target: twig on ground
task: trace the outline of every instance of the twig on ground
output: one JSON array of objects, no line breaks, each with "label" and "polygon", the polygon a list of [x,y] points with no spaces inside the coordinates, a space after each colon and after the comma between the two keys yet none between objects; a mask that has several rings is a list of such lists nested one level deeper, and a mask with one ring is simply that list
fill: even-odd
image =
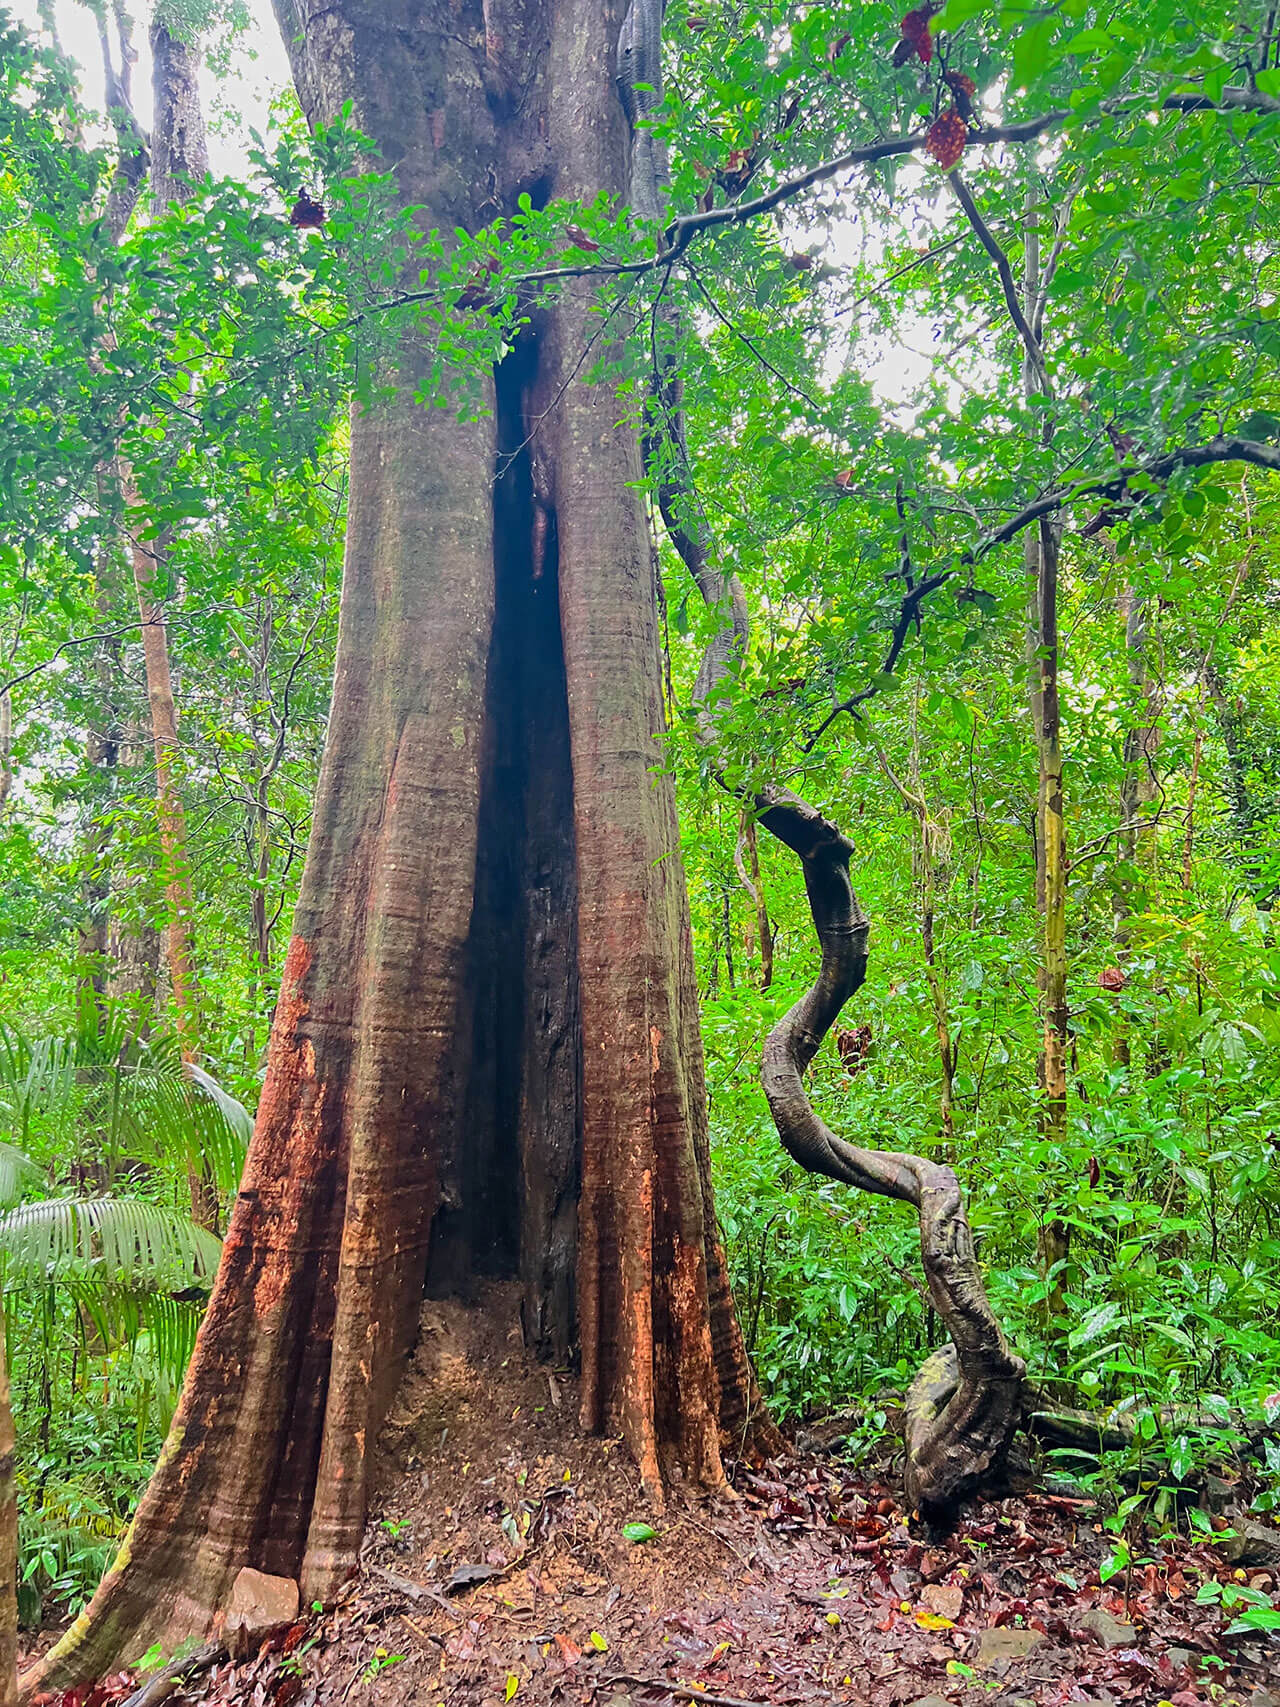
[{"label": "twig on ground", "polygon": [[380,1565],[371,1565],[367,1567],[370,1574],[379,1578],[397,1592],[415,1602],[429,1600],[438,1605],[456,1622],[462,1620],[463,1614],[449,1604],[440,1591],[390,1570]]},{"label": "twig on ground", "polygon": [[749,1560],[734,1544],[716,1530],[686,1515],[681,1517],[678,1521],[696,1529],[716,1540],[731,1553],[735,1556],[745,1569],[750,1571],[754,1569]]}]

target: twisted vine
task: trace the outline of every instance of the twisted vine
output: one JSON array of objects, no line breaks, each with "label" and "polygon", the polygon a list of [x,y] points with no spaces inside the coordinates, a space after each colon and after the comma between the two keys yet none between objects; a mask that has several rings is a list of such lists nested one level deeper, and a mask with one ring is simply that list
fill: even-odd
[{"label": "twisted vine", "polygon": [[[952,1341],[927,1359],[912,1386],[906,1404],[906,1490],[909,1501],[931,1524],[950,1522],[960,1501],[986,1479],[997,1479],[1021,1410],[1024,1364],[1010,1352],[985,1293],[958,1181],[952,1167],[911,1154],[860,1148],[836,1136],[817,1115],[805,1091],[804,1076],[828,1031],[867,976],[869,922],[854,892],[850,871],[854,847],[837,826],[792,791],[774,788],[749,796],[760,823],[800,860],[822,959],[817,979],[769,1034],[763,1050],[762,1085],[785,1151],[806,1171],[913,1205],[919,1215],[922,1257],[930,1298]],[[665,530],[719,624],[704,654],[694,691],[703,741],[715,740],[714,701],[719,686],[736,670],[749,638],[749,615],[741,584],[714,563],[714,544],[689,479],[684,428],[676,309],[668,297],[655,312],[654,360],[643,446]],[[664,0],[631,0],[618,42],[615,80],[631,129],[631,207],[645,218],[663,219],[667,177],[665,150],[651,123],[662,97],[661,36]]]}]

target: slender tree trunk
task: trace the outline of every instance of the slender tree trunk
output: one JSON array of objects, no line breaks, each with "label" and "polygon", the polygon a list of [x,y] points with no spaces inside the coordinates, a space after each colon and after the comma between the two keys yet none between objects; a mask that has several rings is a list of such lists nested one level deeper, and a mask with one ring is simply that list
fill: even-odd
[{"label": "slender tree trunk", "polygon": [[[136,1010],[135,1025],[138,1035],[147,1036],[154,1016],[161,954],[161,931],[154,921],[155,906],[148,892],[152,884],[151,872],[132,869],[119,859],[113,863],[108,931],[109,999],[128,1002]],[[122,721],[117,771],[124,777],[145,768],[149,740],[140,718],[131,710]]]},{"label": "slender tree trunk", "polygon": [[[96,1009],[99,1030],[103,1019],[102,1004],[110,985],[110,921],[111,879],[108,858],[112,835],[110,810],[121,753],[119,707],[120,649],[117,640],[103,642],[93,660],[97,691],[97,725],[88,731],[84,751],[90,774],[90,813],[85,854],[88,869],[82,883],[85,912],[78,948],[83,969],[80,975],[82,999]],[[99,546],[95,568],[97,614],[105,627],[113,615],[112,547],[104,540]]]},{"label": "slender tree trunk", "polygon": [[[330,1598],[356,1566],[371,1447],[415,1326],[423,1287],[463,1291],[477,1271],[519,1275],[526,1336],[536,1351],[580,1347],[583,1422],[624,1436],[656,1502],[669,1466],[708,1488],[723,1487],[722,1440],[745,1440],[754,1397],[715,1225],[693,960],[671,782],[661,772],[658,633],[635,441],[616,396],[573,377],[598,323],[589,289],[570,285],[484,385],[485,412],[467,419],[416,401],[436,359],[424,336],[406,332],[387,380],[395,395],[352,417],[351,493],[334,698],[304,877],[282,981],[256,1127],[215,1286],[168,1441],[120,1555],[80,1621],[25,1685],[62,1688],[160,1640],[167,1646],[213,1627],[237,1572],[247,1565],[299,1580],[304,1601]],[[390,33],[363,6],[279,0],[304,110],[318,120],[352,102],[353,121],[396,163],[402,196],[442,233],[481,227],[527,192],[540,201],[622,191],[627,150],[611,62],[620,19],[598,0],[501,7],[424,0]]]},{"label": "slender tree trunk", "polygon": [[773,976],[774,938],[762,876],[755,819],[751,811],[743,811],[739,837],[735,852],[735,860],[741,881],[754,906],[756,936],[759,944],[761,965],[760,988],[763,993],[771,987]]},{"label": "slender tree trunk", "polygon": [[[1059,685],[1058,597],[1059,539],[1051,524],[1041,522],[1039,532],[1037,589],[1040,726],[1038,746],[1040,763],[1039,836],[1044,866],[1044,921],[1042,975],[1042,1052],[1043,1135],[1054,1148],[1065,1144],[1067,1115],[1067,1073],[1070,1045],[1066,940],[1067,864]],[[1061,1265],[1070,1255],[1070,1226],[1053,1216],[1042,1225],[1039,1252],[1042,1268],[1049,1281],[1047,1308],[1051,1316],[1063,1316],[1066,1311]]]},{"label": "slender tree trunk", "polygon": [[1067,1000],[1067,966],[1065,936],[1067,870],[1059,682],[1058,597],[1058,543],[1046,527],[1041,534],[1038,594],[1042,722],[1040,750],[1042,778],[1040,812],[1045,871],[1044,981],[1044,1087],[1047,1110],[1046,1132],[1054,1141],[1061,1141],[1065,1134],[1067,1084],[1066,1070],[1070,1039]]},{"label": "slender tree trunk", "polygon": [[[1141,865],[1155,858],[1154,830],[1139,821],[1155,794],[1154,762],[1158,743],[1159,700],[1147,662],[1149,605],[1132,587],[1125,588],[1120,610],[1125,622],[1126,673],[1129,691],[1126,712],[1128,722],[1123,739],[1119,804],[1121,829],[1116,843],[1121,864],[1113,896],[1113,929],[1118,959],[1123,968],[1131,946],[1130,919],[1143,891]],[[1130,1041],[1123,1028],[1116,1037],[1116,1057],[1124,1066],[1130,1064]]]},{"label": "slender tree trunk", "polygon": [[935,899],[932,867],[931,862],[924,875],[924,892],[922,896],[921,938],[934,1021],[940,1069],[939,1109],[946,1160],[953,1160],[955,1131],[954,1110],[955,1058],[944,975],[938,964],[935,942]]},{"label": "slender tree trunk", "polygon": [[936,940],[936,915],[939,857],[949,863],[951,843],[946,827],[931,815],[920,775],[917,746],[918,684],[911,712],[913,745],[909,784],[903,781],[892,767],[883,749],[876,745],[876,755],[885,776],[911,814],[917,835],[913,856],[914,871],[920,883],[920,933],[938,1050],[940,1075],[939,1110],[947,1160],[951,1160],[954,1137],[954,1092],[955,1058],[944,969],[939,964]]},{"label": "slender tree trunk", "polygon": [[[164,568],[164,544],[143,542],[138,526],[144,507],[129,469],[120,469],[122,500],[134,518],[127,528],[140,620],[155,759],[158,814],[167,907],[166,949],[177,1031],[184,1061],[197,1062],[200,1056],[199,999],[194,941],[195,906],[184,811],[177,781],[178,733],[167,632],[159,590]],[[154,207],[187,200],[192,182],[202,179],[208,172],[207,146],[198,93],[198,56],[193,45],[176,37],[158,17],[150,27],[155,121],[153,130],[150,190]],[[192,1174],[192,1205],[197,1218],[209,1225],[209,1190],[205,1181]]]},{"label": "slender tree trunk", "polygon": [[[157,808],[167,912],[165,942],[176,1029],[184,1062],[200,1061],[200,1035],[194,938],[195,910],[184,810],[177,781],[178,733],[167,637],[162,605],[155,598],[158,556],[139,540],[136,519],[130,531],[129,544],[143,638],[143,648],[155,765]],[[139,513],[144,507],[130,472],[120,470],[120,491],[127,509]],[[193,1186],[193,1210],[199,1207]]]},{"label": "slender tree trunk", "polygon": [[[144,542],[145,506],[128,462],[117,456],[100,469],[100,481],[113,488],[124,513],[124,526],[140,620],[156,777],[157,812],[167,913],[166,948],[177,1035],[183,1062],[199,1062],[200,1046],[194,934],[195,910],[184,814],[176,776],[177,720],[164,615],[157,593],[164,562],[162,542]],[[150,172],[153,203],[160,207],[189,196],[189,182],[207,174],[207,151],[197,85],[198,57],[192,46],[173,37],[161,20],[153,21],[151,32],[156,129],[149,154],[132,108],[132,72],[136,60],[129,12],[122,4],[114,8],[120,62],[112,53],[106,7],[96,10],[108,108],[116,131],[118,162],[103,221],[107,233],[115,243],[123,236]],[[193,1216],[204,1226],[216,1225],[218,1204],[212,1184],[194,1164],[188,1171]],[[94,938],[95,952],[108,946],[105,896],[97,910],[103,915],[101,942]]]},{"label": "slender tree trunk", "polygon": [[[1206,695],[1203,687],[1200,697],[1192,712],[1195,728],[1192,760],[1188,778],[1180,875],[1182,890],[1187,897],[1193,896],[1195,884],[1193,859],[1195,843],[1195,815],[1203,750],[1203,716]],[[1203,966],[1199,948],[1193,950],[1192,963],[1195,978],[1197,1015],[1203,1014],[1204,996]]]},{"label": "slender tree trunk", "polygon": [[[112,835],[110,821],[102,809],[115,791],[115,773],[120,761],[119,690],[119,643],[106,641],[94,661],[98,690],[98,725],[86,735],[86,757],[93,781],[86,851],[87,873],[83,881],[84,918],[78,947],[83,966],[80,996],[96,1010],[99,1029],[104,1017],[102,1005],[111,988],[113,924],[111,913],[112,882],[107,865]],[[111,243],[119,243],[141,195],[149,159],[141,132],[132,113],[132,72],[136,60],[130,16],[123,7],[116,7],[118,59],[112,51],[106,8],[98,10],[97,20],[107,105],[114,125],[117,144],[116,168],[104,213],[104,232]],[[109,536],[99,541],[95,571],[97,612],[104,623],[115,613],[115,543]],[[118,489],[116,462],[108,459],[96,469],[98,496],[102,506]],[[50,7],[41,9],[42,22],[53,37],[57,53],[62,52]]]},{"label": "slender tree trunk", "polygon": [[12,752],[13,719],[11,692],[6,688],[0,695],[0,808],[7,800],[13,783]]},{"label": "slender tree trunk", "polygon": [[[1067,1069],[1070,1047],[1066,945],[1067,866],[1059,683],[1058,588],[1061,529],[1048,517],[1027,533],[1024,554],[1028,607],[1027,649],[1030,709],[1037,764],[1035,897],[1043,921],[1042,952],[1038,976],[1041,1011],[1041,1044],[1038,1071],[1042,1101],[1041,1132],[1053,1148],[1065,1142],[1067,1111]],[[1037,1258],[1049,1284],[1045,1307],[1050,1318],[1063,1316],[1066,1308],[1060,1266],[1070,1254],[1070,1227],[1052,1215],[1040,1223]],[[1035,329],[1040,323],[1042,268],[1037,211],[1032,207],[1025,219],[1023,302],[1026,325]],[[1024,353],[1022,373],[1024,394],[1030,405],[1047,388],[1042,343],[1037,332]],[[1040,438],[1047,443],[1052,437],[1052,421],[1046,416]]]},{"label": "slender tree trunk", "polygon": [[[147,509],[127,461],[117,458],[112,471],[125,517],[125,528],[140,619],[155,768],[157,809],[166,910],[165,946],[177,1036],[183,1061],[192,1065],[200,1060],[199,996],[194,939],[195,907],[184,810],[178,784],[178,733],[167,632],[160,592],[164,568],[164,540],[148,542],[141,537]],[[197,86],[198,59],[194,47],[172,36],[162,21],[154,20],[151,29],[155,118],[151,160],[151,195],[156,208],[188,198],[190,182],[207,174],[207,152]],[[203,1170],[194,1163],[187,1168],[193,1217],[207,1228],[217,1225],[217,1193]],[[132,50],[121,12],[121,85],[117,93],[133,129],[128,80]],[[111,62],[102,25],[104,62]],[[128,213],[118,220],[122,234]]]}]

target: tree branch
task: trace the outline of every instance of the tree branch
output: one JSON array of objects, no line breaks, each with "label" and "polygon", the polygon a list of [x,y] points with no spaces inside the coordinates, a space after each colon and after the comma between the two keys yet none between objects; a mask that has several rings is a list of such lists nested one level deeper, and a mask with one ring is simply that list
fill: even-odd
[{"label": "tree branch", "polygon": [[19,674],[12,676],[0,683],[0,695],[6,694],[15,687],[48,669],[66,651],[124,635],[150,627],[162,625],[163,618],[153,617],[146,620],[122,625],[113,629],[98,631],[85,636],[67,640],[59,644],[47,659]]},{"label": "tree branch", "polygon": [[1049,395],[1051,388],[1040,341],[1026,317],[1008,257],[986,223],[959,171],[952,170],[948,178],[970,224],[996,268],[1000,281],[1007,311],[1020,337],[1042,392]]},{"label": "tree branch", "polygon": [[[1016,513],[1000,527],[960,554],[951,566],[926,578],[904,596],[892,632],[890,645],[878,676],[891,675],[923,598],[949,580],[961,568],[976,565],[1000,545],[1008,543],[1028,527],[1086,497],[1117,498],[1129,489],[1129,482],[1140,475],[1161,482],[1182,467],[1202,467],[1225,462],[1241,462],[1280,474],[1280,446],[1229,436],[1221,436],[1203,445],[1179,448],[1155,458],[1045,494]],[[882,693],[884,683],[878,679],[834,707],[804,744],[803,751],[808,754],[821,736],[842,714],[855,712],[858,706]]]}]

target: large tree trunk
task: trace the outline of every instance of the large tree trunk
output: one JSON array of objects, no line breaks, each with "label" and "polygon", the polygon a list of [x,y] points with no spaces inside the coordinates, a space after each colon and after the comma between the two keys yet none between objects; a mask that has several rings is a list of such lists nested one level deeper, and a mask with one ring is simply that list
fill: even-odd
[{"label": "large tree trunk", "polygon": [[[210,1305],[166,1448],[120,1555],[84,1616],[26,1685],[58,1686],[212,1627],[241,1566],[299,1578],[304,1600],[330,1597],[355,1567],[370,1452],[415,1322],[422,1288],[464,1290],[478,1272],[519,1274],[527,1340],[556,1355],[580,1343],[584,1422],[624,1434],[654,1498],[672,1465],[711,1489],[722,1484],[721,1434],[748,1426],[751,1389],[714,1220],[692,954],[670,779],[654,774],[661,723],[654,587],[636,482],[639,451],[612,393],[568,381],[597,322],[584,289],[546,312],[488,384],[488,413],[468,422],[414,401],[431,359],[411,334],[401,344],[395,398],[353,418],[350,510],[334,700],[308,855],[255,1132]],[[317,120],[346,102],[398,171],[403,196],[444,233],[482,227],[526,191],[540,200],[623,191],[627,139],[611,76],[618,17],[600,0],[500,8],[422,0],[394,11],[277,0],[305,110]]]}]

